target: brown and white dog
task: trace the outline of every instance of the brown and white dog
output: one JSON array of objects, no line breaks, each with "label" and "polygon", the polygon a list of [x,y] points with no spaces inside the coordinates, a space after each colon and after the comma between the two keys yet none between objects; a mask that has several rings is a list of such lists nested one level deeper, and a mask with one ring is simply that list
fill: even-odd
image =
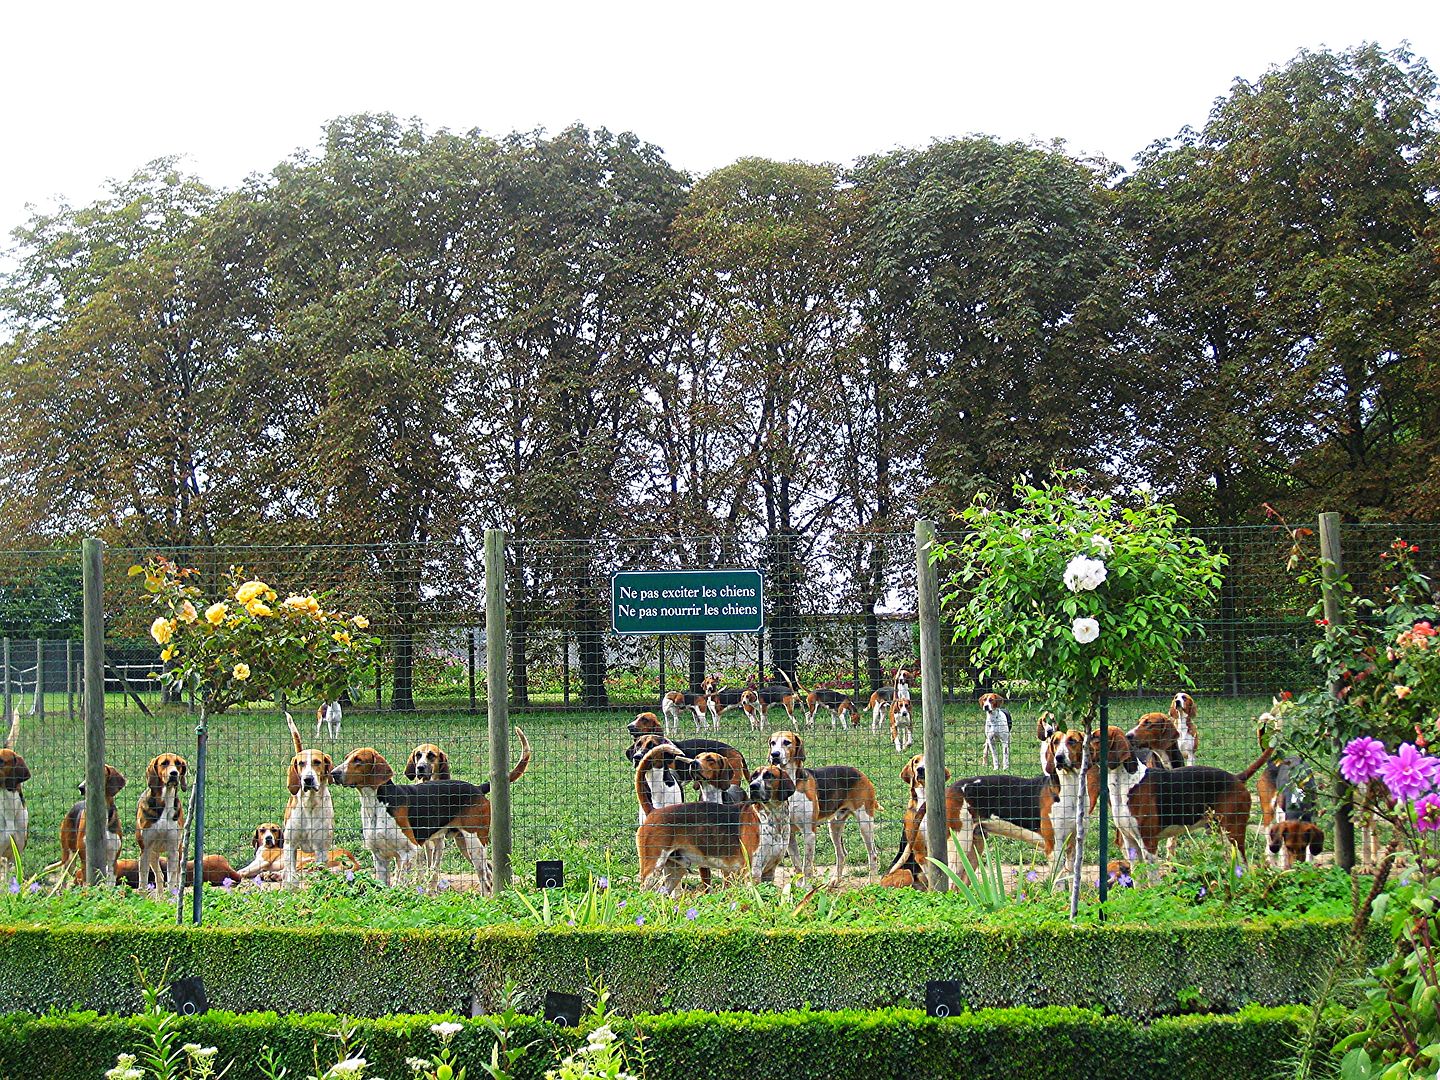
[{"label": "brown and white dog", "polygon": [[665,895],[674,895],[687,869],[721,873],[728,883],[736,883],[751,872],[752,859],[761,849],[761,824],[757,806],[749,801],[741,803],[688,802],[655,809],[638,828],[636,838],[641,888],[655,887]]},{"label": "brown and white dog", "polygon": [[19,861],[23,854],[27,843],[29,814],[22,788],[23,784],[32,777],[25,760],[13,749],[18,735],[19,713],[16,709],[12,714],[10,730],[0,752],[0,886],[8,885],[10,879],[19,873]]},{"label": "brown and white dog", "polygon": [[1008,711],[1003,708],[1007,700],[998,693],[991,692],[980,695],[978,702],[984,714],[984,746],[981,759],[982,767],[987,758],[991,759],[993,768],[1008,770],[1010,765],[1011,732],[1013,727],[1013,721]]},{"label": "brown and white dog", "polygon": [[318,741],[323,726],[327,732],[330,739],[335,742],[339,739],[343,715],[342,704],[338,701],[322,701],[316,709],[316,737]]},{"label": "brown and white dog", "polygon": [[[394,784],[394,773],[384,756],[367,746],[351,752],[330,774],[333,782],[356,790],[360,798],[362,832],[366,849],[372,853],[378,883],[388,886],[391,865],[408,868],[433,837],[453,836],[476,871],[482,893],[492,892],[492,879],[487,853],[490,839],[491,807],[488,797],[490,783],[478,785],[458,780],[433,780],[423,784]],[[511,782],[518,780],[530,763],[530,748],[522,728],[516,728],[523,754],[508,776]]]},{"label": "brown and white dog", "polygon": [[827,766],[806,769],[803,739],[795,730],[783,730],[773,734],[769,741],[770,763],[784,769],[797,788],[789,801],[791,833],[788,848],[798,872],[807,877],[814,872],[816,832],[817,825],[827,823],[836,852],[834,883],[842,881],[846,855],[843,835],[844,825],[851,817],[855,819],[866,847],[869,874],[874,879],[878,872],[878,858],[874,837],[874,819],[882,811],[873,784],[859,769],[849,766]]},{"label": "brown and white dog", "polygon": [[[1241,855],[1245,855],[1245,842],[1251,803],[1248,781],[1268,760],[1272,751],[1265,747],[1256,761],[1239,775],[1209,766],[1185,766],[1171,771],[1143,765],[1124,732],[1112,726],[1107,732],[1110,803],[1113,821],[1127,846],[1140,861],[1155,861],[1159,840],[1181,835],[1214,819]],[[1098,760],[1100,732],[1091,734],[1090,759]]]},{"label": "brown and white dog", "polygon": [[1155,763],[1165,768],[1177,768],[1187,764],[1180,748],[1180,737],[1178,724],[1172,717],[1162,713],[1152,712],[1142,715],[1126,734],[1134,749],[1148,751],[1154,755]]},{"label": "brown and white dog", "polygon": [[[732,783],[728,791],[728,801],[737,802],[744,801],[748,772],[744,756],[732,746],[721,741],[705,738],[671,740],[664,734],[659,719],[651,712],[642,712],[626,727],[635,742],[624,752],[625,759],[635,766],[654,743],[643,741],[650,737],[669,742],[679,748],[686,757],[696,758],[705,753],[719,754],[727,762]],[[697,785],[700,789],[702,800],[713,798],[702,779],[697,777]]]},{"label": "brown and white dog", "polygon": [[448,754],[435,744],[423,743],[416,746],[409,754],[404,769],[404,775],[409,781],[422,783],[434,780],[447,780],[452,779]]},{"label": "brown and white dog", "polygon": [[317,860],[328,854],[334,843],[334,810],[329,786],[333,764],[329,755],[319,750],[304,748],[298,728],[287,712],[286,718],[292,737],[294,752],[287,771],[287,787],[289,795],[283,818],[282,881],[288,886],[296,883],[299,853],[308,852]]},{"label": "brown and white dog", "polygon": [[858,707],[850,695],[829,687],[823,686],[806,693],[806,725],[813,728],[818,711],[823,708],[830,716],[833,730],[850,726],[858,726],[860,720]]},{"label": "brown and white dog", "polygon": [[640,755],[635,762],[635,789],[638,807],[638,823],[642,824],[657,809],[684,803],[684,785],[698,776],[699,764],[669,741],[657,736],[649,735],[637,741],[633,749]]},{"label": "brown and white dog", "polygon": [[[241,880],[240,872],[235,869],[224,856],[216,854],[206,854],[203,859],[202,870],[202,880],[206,885],[219,886],[238,884]],[[118,860],[116,870],[118,880],[133,889],[142,889],[141,881],[140,864],[139,860],[124,859]],[[155,875],[158,879],[162,874],[167,882],[171,879],[169,859],[162,857]],[[193,884],[194,872],[194,859],[186,860],[183,886],[187,887]]]},{"label": "brown and white dog", "polygon": [[1197,706],[1193,696],[1182,691],[1176,693],[1170,705],[1169,714],[1177,729],[1178,747],[1185,765],[1192,766],[1196,764],[1198,748],[1198,731],[1196,723]]},{"label": "brown and white dog", "polygon": [[694,721],[697,733],[704,730],[707,716],[712,716],[715,729],[719,730],[719,717],[710,706],[710,696],[716,688],[715,676],[705,676],[698,692],[686,691],[669,691],[661,697],[661,708],[666,734],[678,735],[681,715],[688,710]]},{"label": "brown and white dog", "polygon": [[[900,778],[909,790],[909,798],[903,821],[902,841],[900,854],[882,879],[880,884],[892,887],[906,887],[927,888],[926,865],[928,854],[928,840],[923,829],[926,815],[925,764],[924,754],[915,754],[900,771]],[[953,820],[954,827],[958,827],[959,821],[960,794],[958,788],[952,793],[947,787],[947,824]],[[951,774],[947,767],[945,777],[948,782]],[[949,805],[954,802],[953,815]]]},{"label": "brown and white dog", "polygon": [[1324,834],[1320,827],[1309,820],[1277,820],[1267,827],[1267,848],[1270,862],[1279,869],[1288,870],[1297,862],[1309,862],[1322,853],[1324,844]]},{"label": "brown and white dog", "polygon": [[[278,823],[262,823],[252,833],[252,845],[255,855],[251,862],[236,872],[241,879],[255,879],[278,882],[282,879],[284,839],[283,829]],[[359,863],[348,850],[341,848],[331,848],[325,865],[331,870],[359,870]],[[314,865],[313,854],[301,853],[297,861],[300,870],[306,870]],[[211,856],[206,856],[207,863]]]},{"label": "brown and white dog", "polygon": [[760,715],[759,695],[753,687],[739,688],[721,688],[719,676],[713,675],[708,677],[712,687],[706,697],[706,708],[710,715],[714,729],[719,730],[721,717],[731,709],[738,708],[745,714],[751,730],[763,730],[763,722]]},{"label": "brown and white dog", "polygon": [[902,701],[909,702],[911,698],[910,672],[905,668],[898,668],[891,685],[876,689],[870,696],[868,706],[872,716],[872,735],[878,736],[882,712],[887,713],[892,702]]},{"label": "brown and white dog", "polygon": [[759,813],[759,843],[751,858],[751,875],[755,882],[773,882],[775,871],[791,845],[791,802],[796,792],[795,784],[787,771],[780,766],[772,764],[759,768],[751,775],[749,783],[749,797]]},{"label": "brown and white dog", "polygon": [[[77,881],[84,882],[86,878],[85,832],[86,820],[86,805],[82,798],[67,813],[62,821],[60,840],[63,873],[73,866]],[[110,881],[115,880],[115,868],[122,842],[119,817],[115,802],[116,795],[126,786],[126,777],[108,763],[105,767],[105,797],[107,809],[105,864],[109,869]],[[87,790],[83,780],[77,787],[83,798]]]},{"label": "brown and white dog", "polygon": [[185,809],[181,794],[188,790],[187,776],[188,766],[184,758],[176,754],[167,752],[152,758],[145,771],[146,789],[139,799],[136,822],[136,838],[139,849],[138,868],[139,880],[143,885],[153,878],[159,885],[161,858],[167,859],[164,886],[169,889],[180,888],[181,847],[184,835]]},{"label": "brown and white dog", "polygon": [[896,700],[889,705],[889,725],[891,740],[898,754],[913,745],[913,720],[909,700]]}]

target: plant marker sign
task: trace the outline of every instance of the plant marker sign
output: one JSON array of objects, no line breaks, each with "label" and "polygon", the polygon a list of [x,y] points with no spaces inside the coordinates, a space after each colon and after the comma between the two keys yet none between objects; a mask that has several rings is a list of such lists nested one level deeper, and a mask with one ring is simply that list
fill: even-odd
[{"label": "plant marker sign", "polygon": [[757,569],[688,571],[619,571],[612,576],[612,625],[616,633],[654,635],[708,633],[751,633],[763,630],[764,575]]}]

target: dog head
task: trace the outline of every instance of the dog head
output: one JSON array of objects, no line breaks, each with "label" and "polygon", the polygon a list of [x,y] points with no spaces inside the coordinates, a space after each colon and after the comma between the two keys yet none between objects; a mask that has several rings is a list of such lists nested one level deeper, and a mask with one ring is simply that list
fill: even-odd
[{"label": "dog head", "polygon": [[652,734],[664,734],[663,724],[654,712],[646,711],[638,714],[634,720],[626,727],[633,738],[638,738],[643,735]]},{"label": "dog head", "polygon": [[670,745],[670,740],[662,734],[651,734],[639,735],[630,746],[624,752],[625,758],[633,765],[637,766],[649,751],[660,745]]},{"label": "dog head", "polygon": [[1195,718],[1197,707],[1194,698],[1184,691],[1176,693],[1171,703],[1169,715],[1173,718],[1183,717],[1191,722]]},{"label": "dog head", "polygon": [[894,684],[897,689],[910,687],[912,680],[912,672],[907,668],[902,667],[896,670]]},{"label": "dog head", "polygon": [[359,788],[377,788],[393,780],[393,771],[384,757],[376,750],[367,747],[354,750],[329,774],[332,781],[343,786]]},{"label": "dog head", "polygon": [[751,801],[771,805],[779,805],[788,801],[795,793],[795,784],[784,768],[777,764],[773,764],[755,769],[750,778],[749,790]]},{"label": "dog head", "polygon": [[1054,775],[1060,772],[1073,772],[1079,770],[1085,741],[1083,733],[1074,729],[1063,731],[1059,730],[1053,731],[1046,744],[1047,756],[1050,767],[1047,771]]},{"label": "dog head", "polygon": [[699,766],[696,760],[685,755],[679,748],[668,742],[662,742],[655,745],[640,758],[637,765],[637,771],[643,773],[660,770],[667,786],[673,784],[682,784],[699,778]]},{"label": "dog head", "polygon": [[1151,711],[1141,716],[1134,727],[1126,734],[1137,746],[1163,753],[1178,747],[1178,733],[1175,722],[1169,715]]},{"label": "dog head", "polygon": [[700,693],[707,696],[714,693],[719,688],[719,680],[717,676],[713,675],[708,675],[701,681],[699,691]]},{"label": "dog head", "polygon": [[31,773],[24,760],[20,755],[10,748],[0,749],[0,789],[11,791],[18,791],[23,783],[31,778]]},{"label": "dog head", "polygon": [[891,704],[890,710],[892,726],[901,726],[910,723],[912,719],[910,705],[906,700],[897,700]]},{"label": "dog head", "polygon": [[188,790],[187,779],[188,765],[184,758],[169,752],[153,757],[146,768],[146,780],[148,788],[157,793],[166,787],[177,786],[182,791]]},{"label": "dog head", "polygon": [[[1133,775],[1140,766],[1126,733],[1117,727],[1111,726],[1107,730],[1107,742],[1106,753],[1108,770],[1112,772],[1121,769]],[[1098,765],[1100,750],[1100,731],[1091,733],[1088,747],[1090,764],[1094,766]]]},{"label": "dog head", "polygon": [[252,837],[252,847],[256,849],[278,850],[284,847],[283,831],[280,825],[273,823],[263,823],[254,830]]},{"label": "dog head", "polygon": [[438,746],[426,742],[416,746],[409,754],[403,773],[409,780],[422,782],[451,779],[448,755]]},{"label": "dog head", "polygon": [[1002,708],[1005,703],[1006,699],[998,693],[985,693],[979,697],[978,702],[983,711],[989,713]]},{"label": "dog head", "polygon": [[1047,742],[1058,729],[1058,725],[1054,713],[1049,711],[1044,711],[1037,717],[1036,737],[1038,742]]},{"label": "dog head", "polygon": [[803,740],[798,733],[790,730],[782,730],[771,735],[769,742],[770,763],[781,766],[802,766],[805,760]]},{"label": "dog head", "polygon": [[1308,861],[1323,852],[1324,835],[1319,826],[1308,820],[1285,820],[1273,823],[1268,830],[1268,849],[1273,860],[1283,869],[1290,869],[1295,863]]},{"label": "dog head", "polygon": [[698,784],[721,788],[728,788],[732,780],[730,765],[722,754],[711,751],[706,751],[696,755],[697,771]]},{"label": "dog head", "polygon": [[298,796],[302,791],[320,791],[329,785],[333,762],[329,755],[317,750],[303,749],[293,755],[288,769],[287,786],[291,796]]}]

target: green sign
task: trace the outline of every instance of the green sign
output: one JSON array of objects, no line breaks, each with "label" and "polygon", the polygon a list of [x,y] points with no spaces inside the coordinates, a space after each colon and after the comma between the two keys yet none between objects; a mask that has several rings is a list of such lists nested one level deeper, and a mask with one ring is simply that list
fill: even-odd
[{"label": "green sign", "polygon": [[679,571],[629,571],[616,573],[612,579],[612,626],[618,634],[756,633],[763,628],[763,575],[759,570],[729,570]]}]

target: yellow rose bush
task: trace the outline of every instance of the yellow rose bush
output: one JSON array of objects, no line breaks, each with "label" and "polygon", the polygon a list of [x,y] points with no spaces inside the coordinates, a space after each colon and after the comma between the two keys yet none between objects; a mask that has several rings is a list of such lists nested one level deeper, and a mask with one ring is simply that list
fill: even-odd
[{"label": "yellow rose bush", "polygon": [[197,687],[204,698],[207,713],[216,714],[240,702],[284,699],[288,703],[337,699],[374,662],[380,639],[361,633],[370,623],[363,615],[328,608],[323,596],[293,593],[281,601],[275,589],[262,580],[248,576],[242,567],[232,567],[226,576],[224,597],[206,597],[198,583],[199,572],[159,556],[129,569],[131,576],[143,578],[146,599],[158,609],[149,629],[168,667],[161,677],[178,688]]}]

